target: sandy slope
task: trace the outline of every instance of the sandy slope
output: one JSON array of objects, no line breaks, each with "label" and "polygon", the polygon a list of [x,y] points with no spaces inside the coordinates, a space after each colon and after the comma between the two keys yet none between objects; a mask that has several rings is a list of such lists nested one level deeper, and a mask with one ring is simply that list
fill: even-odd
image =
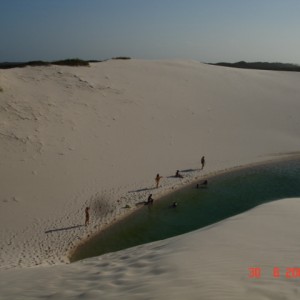
[{"label": "sandy slope", "polygon": [[[0,94],[0,263],[1,270],[38,265],[48,265],[67,262],[67,252],[84,238],[135,207],[136,202],[145,200],[150,191],[156,197],[197,177],[228,168],[272,158],[278,155],[298,151],[300,144],[299,136],[300,128],[299,73],[230,69],[206,65],[193,61],[151,61],[132,60],[128,61],[111,61],[78,68],[55,66],[5,70],[0,70],[0,85],[3,90]],[[183,180],[163,179],[161,188],[154,190],[154,177],[158,173],[164,176],[173,175],[177,169],[198,169],[202,155],[206,155],[207,163],[204,171],[196,170]],[[84,221],[84,208],[90,204],[92,224],[87,228],[81,226]],[[124,205],[130,205],[131,209],[124,209]]]}]

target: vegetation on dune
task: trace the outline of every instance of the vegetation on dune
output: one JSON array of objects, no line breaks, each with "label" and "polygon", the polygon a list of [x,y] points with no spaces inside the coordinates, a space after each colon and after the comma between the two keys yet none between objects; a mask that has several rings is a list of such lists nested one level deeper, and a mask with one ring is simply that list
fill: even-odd
[{"label": "vegetation on dune", "polygon": [[[23,68],[28,66],[31,67],[38,67],[45,66],[45,67],[53,65],[65,66],[76,67],[87,67],[92,63],[96,63],[105,61],[107,60],[84,60],[77,58],[68,58],[70,59],[59,60],[50,62],[41,60],[37,60],[25,62],[8,62],[0,63],[0,69],[1,69]],[[122,59],[124,60],[131,59],[131,57],[125,56],[117,56],[119,57],[114,57],[111,59]]]},{"label": "vegetation on dune", "polygon": [[130,60],[131,58],[132,57],[120,56],[119,57],[115,57],[111,59],[120,60]]},{"label": "vegetation on dune", "polygon": [[51,63],[51,64],[56,65],[73,66],[89,66],[89,62],[87,61],[76,58],[74,59],[69,59],[56,61]]},{"label": "vegetation on dune", "polygon": [[26,65],[29,66],[49,66],[51,63],[43,61],[31,61],[27,63],[25,63],[25,67]]},{"label": "vegetation on dune", "polygon": [[42,61],[35,61],[23,62],[17,63],[19,62],[15,62],[9,63],[11,62],[0,63],[0,69],[20,68],[26,67],[29,66],[33,67],[40,66],[63,65],[61,66],[89,66],[89,61],[82,60],[77,58],[73,58],[75,59],[70,59],[60,60],[52,62]]},{"label": "vegetation on dune", "polygon": [[[106,61],[104,60],[84,60],[77,58],[71,58],[73,59],[68,59],[49,62],[45,61],[39,61],[41,60],[36,61],[22,62],[8,62],[0,63],[0,69],[22,68],[29,66],[33,67],[38,66],[49,66],[53,65],[68,66],[76,67],[83,66],[89,66],[89,63],[96,63]],[[131,59],[130,57],[122,56],[113,58],[112,59],[124,60],[128,60]]]},{"label": "vegetation on dune", "polygon": [[286,63],[272,62],[273,63],[265,62],[251,62],[239,61],[241,62],[231,63],[222,62],[214,64],[210,64],[210,65],[214,65],[221,66],[237,68],[252,69],[264,70],[285,71],[291,71],[300,72],[300,66],[295,64]]},{"label": "vegetation on dune", "polygon": [[87,62],[92,63],[96,63],[103,62],[103,60],[90,60]]}]

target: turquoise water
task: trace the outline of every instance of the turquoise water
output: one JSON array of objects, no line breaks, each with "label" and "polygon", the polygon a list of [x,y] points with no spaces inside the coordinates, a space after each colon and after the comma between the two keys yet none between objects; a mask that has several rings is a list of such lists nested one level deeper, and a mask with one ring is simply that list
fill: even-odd
[{"label": "turquoise water", "polygon": [[[300,197],[300,159],[284,161],[242,169],[213,177],[208,179],[209,183],[207,189],[196,189],[194,185],[175,192],[157,201],[151,206],[145,206],[126,218],[113,225],[77,249],[70,260],[74,261],[115,251],[150,242],[167,238],[201,228],[229,217],[248,210],[260,204],[284,198],[295,197]],[[179,204],[175,209],[169,207],[175,201]]]}]

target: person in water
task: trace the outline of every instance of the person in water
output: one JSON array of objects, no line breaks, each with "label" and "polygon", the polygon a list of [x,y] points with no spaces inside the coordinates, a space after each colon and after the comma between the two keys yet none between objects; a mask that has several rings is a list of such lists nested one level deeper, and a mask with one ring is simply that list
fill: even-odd
[{"label": "person in water", "polygon": [[178,202],[173,202],[173,204],[169,207],[172,208],[176,208],[178,204],[176,203]]},{"label": "person in water", "polygon": [[202,188],[207,188],[208,184],[208,180],[204,180],[201,184],[197,183],[196,187],[197,189]]},{"label": "person in water", "polygon": [[160,187],[159,186],[160,179],[163,177],[161,176],[158,174],[157,173],[155,180],[156,184],[156,188]]},{"label": "person in water", "polygon": [[89,213],[90,208],[88,207],[86,207],[85,210],[85,225],[86,227],[89,223],[90,216]]},{"label": "person in water", "polygon": [[183,177],[179,172],[179,170],[177,170],[175,176],[177,178],[183,178]]}]

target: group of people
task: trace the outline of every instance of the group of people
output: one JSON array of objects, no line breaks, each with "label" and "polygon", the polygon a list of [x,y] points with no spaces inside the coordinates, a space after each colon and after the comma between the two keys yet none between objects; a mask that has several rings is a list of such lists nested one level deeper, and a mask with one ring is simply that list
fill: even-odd
[{"label": "group of people", "polygon": [[[157,189],[159,186],[159,185],[161,178],[164,178],[161,176],[159,175],[161,174],[157,174],[155,178],[156,186]],[[206,162],[205,160],[205,156],[202,156],[201,161],[201,170],[203,170]],[[183,174],[182,176],[179,172],[181,171],[177,170],[174,177],[177,178],[183,178]]]},{"label": "group of people", "polygon": [[[197,183],[196,187],[197,189],[202,188],[206,188],[208,185],[208,180],[204,180],[201,184]],[[159,175],[161,174],[157,174],[155,178],[156,187],[158,189],[161,178],[163,178],[163,177]],[[147,201],[145,203],[146,205],[151,204],[153,204],[153,201],[152,194],[150,194]],[[205,160],[205,156],[202,156],[201,161],[201,170],[203,170],[206,162]],[[177,178],[183,178],[183,176],[181,175],[179,170],[177,170],[174,177]],[[173,208],[177,207],[177,202],[173,202],[173,204],[169,207]]]},{"label": "group of people", "polygon": [[[91,208],[87,207],[85,209],[85,226],[89,225],[90,215],[89,213],[90,209]],[[159,186],[160,181],[163,177],[158,174],[157,174],[155,178],[156,188],[160,187]],[[154,200],[152,197],[152,195],[151,193],[148,197],[147,202],[146,200],[145,205],[149,205],[153,204]],[[196,187],[197,188],[207,187],[208,181],[206,180],[200,184],[197,184]],[[205,158],[206,157],[202,156],[201,161],[201,165],[202,167],[201,169],[202,171],[205,165]],[[179,170],[177,170],[174,177],[179,178],[183,178],[183,177],[179,172]],[[177,207],[177,202],[173,202],[173,204],[169,207],[173,208]]]}]

